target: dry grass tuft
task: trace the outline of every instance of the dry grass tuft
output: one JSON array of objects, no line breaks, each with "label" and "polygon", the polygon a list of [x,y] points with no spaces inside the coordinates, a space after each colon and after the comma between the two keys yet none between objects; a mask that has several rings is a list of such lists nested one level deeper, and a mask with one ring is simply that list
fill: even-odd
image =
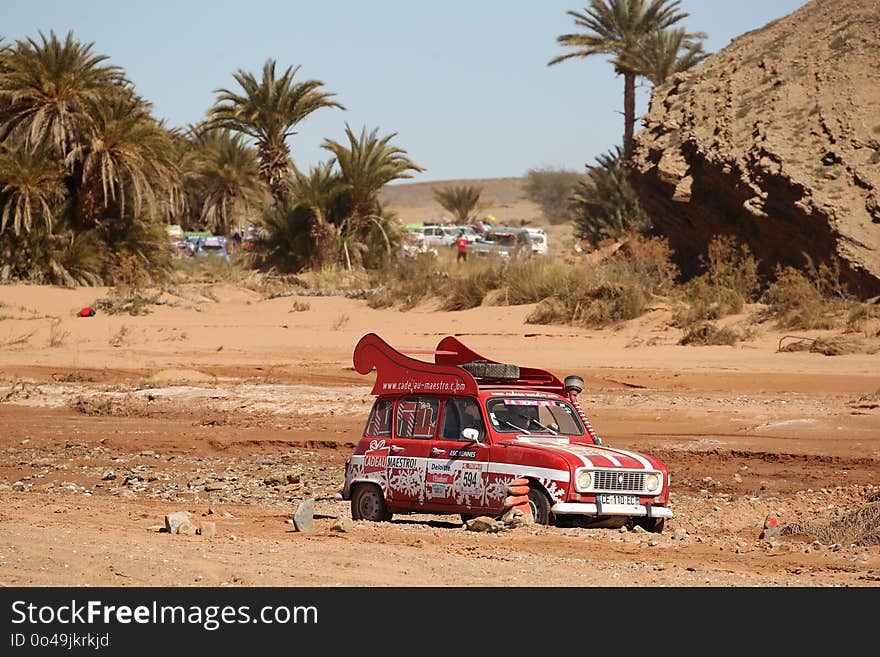
[{"label": "dry grass tuft", "polygon": [[29,343],[30,339],[36,333],[36,329],[29,332],[15,335],[11,334],[6,339],[0,340],[0,349],[25,346]]},{"label": "dry grass tuft", "polygon": [[152,417],[149,400],[143,397],[128,394],[121,398],[106,396],[78,396],[70,402],[70,407],[77,412],[90,416],[131,417]]},{"label": "dry grass tuft", "polygon": [[[806,351],[831,356],[862,353],[871,355],[880,352],[880,345],[857,338],[845,336],[835,336],[820,338],[813,338],[793,336],[784,336],[780,341],[778,352],[801,352]],[[783,345],[787,338],[795,340]]]},{"label": "dry grass tuft", "polygon": [[52,348],[62,347],[69,336],[69,331],[61,329],[61,318],[54,318],[50,326],[49,346]]},{"label": "dry grass tuft", "polygon": [[722,345],[733,346],[742,339],[741,335],[734,330],[728,327],[719,328],[713,322],[702,322],[689,327],[679,342],[680,345],[703,346]]},{"label": "dry grass tuft", "polygon": [[769,287],[763,298],[768,307],[760,319],[771,319],[775,321],[777,328],[802,330],[825,329],[833,329],[840,325],[849,305],[848,296],[841,286],[839,265],[836,261],[830,265],[823,263],[817,268],[808,257],[806,272],[789,267],[776,269],[776,280]]},{"label": "dry grass tuft", "polygon": [[124,325],[120,327],[119,331],[110,338],[109,344],[114,347],[119,347],[123,346],[126,342],[128,338],[129,334],[129,329]]},{"label": "dry grass tuft", "polygon": [[791,535],[804,536],[808,541],[817,540],[825,544],[835,544],[867,546],[872,545],[880,545],[880,502],[872,501],[854,512],[848,513],[840,518],[827,523],[808,522],[787,524],[781,528],[782,535]]}]

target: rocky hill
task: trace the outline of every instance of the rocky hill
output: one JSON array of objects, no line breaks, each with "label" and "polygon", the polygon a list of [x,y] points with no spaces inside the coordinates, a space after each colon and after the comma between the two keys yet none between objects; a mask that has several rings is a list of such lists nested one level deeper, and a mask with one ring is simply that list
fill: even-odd
[{"label": "rocky hill", "polygon": [[788,16],[739,37],[695,69],[655,89],[643,129],[636,136],[633,182],[656,224],[667,234],[683,268],[692,270],[714,234],[732,233],[748,244],[767,274],[778,264],[803,267],[806,253],[816,264],[839,259],[843,278],[852,291],[864,297],[880,294],[880,10],[880,0],[814,0]]}]

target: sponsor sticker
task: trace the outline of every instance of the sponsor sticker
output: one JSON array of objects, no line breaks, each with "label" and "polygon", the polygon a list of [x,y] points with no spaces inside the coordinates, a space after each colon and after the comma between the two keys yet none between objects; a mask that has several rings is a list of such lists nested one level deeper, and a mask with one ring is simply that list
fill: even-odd
[{"label": "sponsor sticker", "polygon": [[391,448],[386,445],[385,440],[375,441],[370,442],[370,449],[364,453],[364,472],[367,476],[377,473],[383,473],[386,471],[388,456]]},{"label": "sponsor sticker", "polygon": [[386,457],[388,467],[396,469],[417,469],[417,462],[415,458],[409,457]]}]

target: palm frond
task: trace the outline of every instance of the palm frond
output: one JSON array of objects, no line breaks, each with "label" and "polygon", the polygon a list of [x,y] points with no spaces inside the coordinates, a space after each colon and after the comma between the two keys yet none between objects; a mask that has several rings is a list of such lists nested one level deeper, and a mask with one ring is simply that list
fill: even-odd
[{"label": "palm frond", "polygon": [[225,88],[216,89],[217,100],[209,112],[209,125],[239,132],[253,139],[256,143],[262,176],[275,197],[282,201],[289,190],[291,171],[290,152],[286,139],[295,134],[294,128],[315,111],[325,107],[345,110],[344,106],[334,99],[335,94],[323,91],[324,83],[316,79],[294,81],[300,66],[288,67],[280,76],[276,76],[276,62],[270,59],[265,62],[260,79],[240,68],[232,77],[241,89],[241,93]]},{"label": "palm frond", "polygon": [[131,84],[120,67],[107,64],[107,56],[93,53],[93,44],[81,44],[70,31],[62,42],[53,31],[48,37],[41,32],[38,40],[31,38],[16,41],[4,58],[4,69],[0,75],[0,101],[8,108],[0,120],[0,140],[10,140],[31,149],[49,148],[63,158],[78,142],[91,125],[93,116],[106,100],[120,89],[130,88]]}]

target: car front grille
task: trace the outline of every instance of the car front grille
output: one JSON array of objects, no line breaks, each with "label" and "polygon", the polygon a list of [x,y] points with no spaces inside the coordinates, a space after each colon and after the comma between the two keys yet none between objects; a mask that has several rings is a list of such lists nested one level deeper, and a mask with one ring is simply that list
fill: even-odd
[{"label": "car front grille", "polygon": [[618,470],[600,470],[594,472],[594,481],[593,488],[597,491],[627,492],[636,493],[643,493],[645,489],[645,472]]}]

